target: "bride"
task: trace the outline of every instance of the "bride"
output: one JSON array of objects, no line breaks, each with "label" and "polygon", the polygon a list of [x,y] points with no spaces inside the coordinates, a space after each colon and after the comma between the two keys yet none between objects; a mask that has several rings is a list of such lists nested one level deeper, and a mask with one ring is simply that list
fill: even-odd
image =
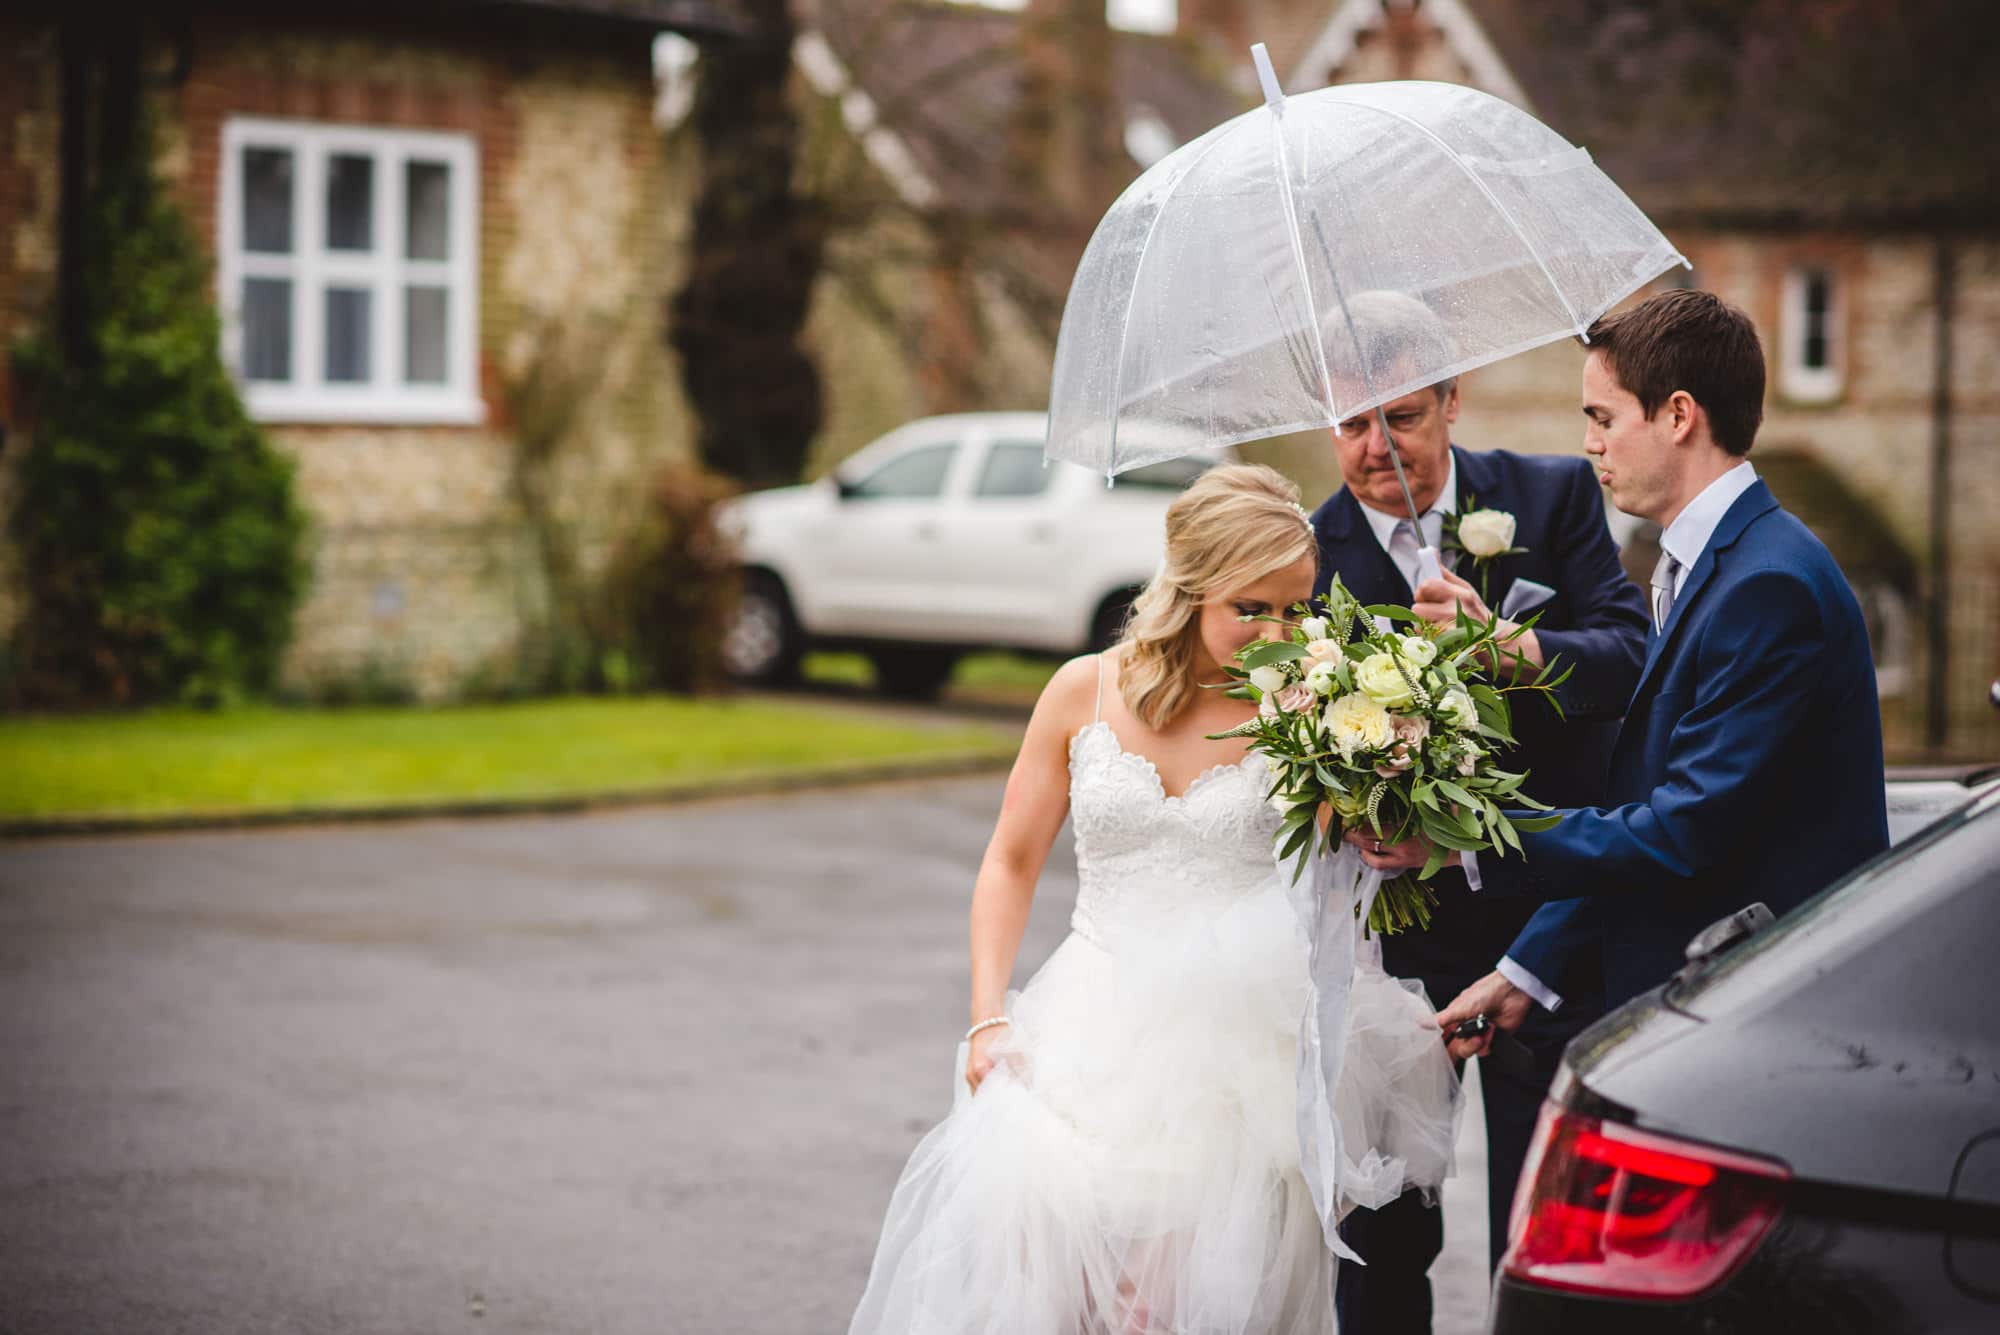
[{"label": "bride", "polygon": [[[1282,614],[1313,592],[1316,546],[1291,484],[1269,468],[1238,464],[1205,473],[1168,510],[1166,558],[1114,649],[1068,662],[1053,676],[1033,712],[972,897],[970,1027],[954,1109],[916,1148],[891,1200],[871,1275],[851,1328],[853,1335],[974,1332],[1002,1335],[1206,1335],[1330,1331],[1333,1259],[1299,1142],[1309,1120],[1337,1120],[1336,1209],[1386,1204],[1408,1186],[1434,1188],[1449,1169],[1456,1079],[1420,987],[1388,979],[1365,953],[1347,994],[1345,1056],[1331,1110],[1308,1111],[1297,1097],[1303,1017],[1312,998],[1307,939],[1272,850],[1280,816],[1267,804],[1265,764],[1238,740],[1209,740],[1248,718],[1253,706],[1210,689],[1240,646],[1281,628],[1244,618]],[[1080,886],[1068,936],[1019,994],[1006,992],[1041,868],[1066,816],[1074,822]]]}]

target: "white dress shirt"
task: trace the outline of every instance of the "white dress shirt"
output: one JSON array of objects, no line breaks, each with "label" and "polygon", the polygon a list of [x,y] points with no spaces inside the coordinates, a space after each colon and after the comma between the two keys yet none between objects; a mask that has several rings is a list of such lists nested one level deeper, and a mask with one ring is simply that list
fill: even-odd
[{"label": "white dress shirt", "polygon": [[[1704,488],[1663,531],[1660,546],[1677,563],[1672,586],[1673,598],[1677,601],[1695,563],[1699,560],[1720,521],[1737,500],[1758,480],[1753,466],[1746,458],[1723,473]],[[1560,1005],[1562,998],[1510,957],[1503,957],[1496,969],[1510,982],[1552,1012]],[[1473,856],[1467,853],[1464,860],[1469,864]]]},{"label": "white dress shirt", "polygon": [[[1387,514],[1362,502],[1360,509],[1377,541],[1389,556],[1414,594],[1418,571],[1415,550],[1399,551],[1392,541],[1397,527],[1408,520],[1406,509]],[[1446,481],[1437,498],[1421,516],[1424,544],[1436,549],[1441,547],[1444,516],[1455,513],[1457,500],[1456,456],[1448,454],[1449,466]]]},{"label": "white dress shirt", "polygon": [[1725,514],[1758,479],[1753,466],[1746,458],[1715,478],[1691,501],[1662,533],[1660,547],[1679,564],[1672,587],[1676,601],[1691,572]]}]

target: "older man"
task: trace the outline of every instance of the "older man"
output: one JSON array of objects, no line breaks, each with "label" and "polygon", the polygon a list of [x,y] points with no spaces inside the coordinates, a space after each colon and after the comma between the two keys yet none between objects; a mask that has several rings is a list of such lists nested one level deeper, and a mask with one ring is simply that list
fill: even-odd
[{"label": "older man", "polygon": [[[1515,647],[1535,664],[1558,659],[1575,670],[1558,692],[1563,714],[1532,698],[1516,708],[1517,765],[1532,772],[1526,790],[1540,801],[1563,807],[1600,801],[1617,719],[1637,682],[1647,640],[1645,603],[1620,566],[1595,478],[1584,460],[1465,450],[1450,443],[1461,395],[1453,380],[1407,392],[1384,405],[1389,438],[1373,412],[1339,423],[1333,441],[1344,485],[1313,514],[1321,586],[1336,574],[1365,603],[1403,603],[1430,620],[1449,624],[1460,606],[1481,619],[1496,607],[1507,632],[1534,614],[1535,624],[1516,635]],[[1497,1261],[1514,1188],[1539,1107],[1567,1039],[1600,1012],[1601,983],[1587,959],[1574,970],[1547,980],[1525,978],[1547,1004],[1521,1031],[1533,1067],[1505,1070],[1484,1062],[1481,1078],[1489,1141],[1489,1197],[1493,1256]],[[1431,1297],[1427,1271],[1443,1245],[1441,1213],[1412,1193],[1379,1211],[1355,1211],[1342,1234],[1368,1264],[1339,1271],[1337,1302],[1341,1329],[1379,1334],[1430,1329]],[[1454,997],[1490,970],[1534,910],[1534,904],[1477,895],[1460,870],[1449,870],[1432,882],[1439,901],[1431,929],[1386,938],[1383,961],[1389,973],[1421,980],[1435,1004]],[[1411,298],[1376,292],[1354,301],[1376,383],[1392,383],[1409,350],[1436,336],[1434,318]],[[1446,518],[1493,510],[1513,520],[1509,554],[1479,558],[1464,550],[1445,553],[1451,568],[1441,578],[1419,581],[1418,546],[1444,547]],[[1417,534],[1388,452],[1397,449],[1424,528]],[[1471,524],[1503,537],[1507,524],[1495,516]]]}]

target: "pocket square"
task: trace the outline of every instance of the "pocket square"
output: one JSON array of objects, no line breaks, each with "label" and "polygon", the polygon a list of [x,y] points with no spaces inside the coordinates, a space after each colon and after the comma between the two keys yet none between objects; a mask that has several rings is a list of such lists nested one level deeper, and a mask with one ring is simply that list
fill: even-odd
[{"label": "pocket square", "polygon": [[1527,614],[1555,597],[1556,589],[1536,581],[1527,579],[1517,579],[1509,589],[1499,609],[1499,616],[1510,621],[1517,621]]}]

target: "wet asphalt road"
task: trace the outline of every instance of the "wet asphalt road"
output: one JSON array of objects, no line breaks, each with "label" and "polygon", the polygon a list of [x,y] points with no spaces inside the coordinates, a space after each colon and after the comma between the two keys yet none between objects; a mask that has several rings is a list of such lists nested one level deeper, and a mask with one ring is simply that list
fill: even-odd
[{"label": "wet asphalt road", "polygon": [[[858,1295],[890,1186],[919,1134],[948,1107],[954,1048],[964,1022],[964,904],[998,803],[999,779],[977,778],[571,817],[0,844],[0,1332],[11,1335],[93,1332],[556,1332],[838,1335]],[[1447,1196],[1449,1248],[1438,1263],[1439,1335],[1471,1335],[1484,1307],[1484,1189],[1476,1150]],[[1061,937],[1075,886],[1066,834],[1044,881],[1023,959],[1038,963]]]}]

